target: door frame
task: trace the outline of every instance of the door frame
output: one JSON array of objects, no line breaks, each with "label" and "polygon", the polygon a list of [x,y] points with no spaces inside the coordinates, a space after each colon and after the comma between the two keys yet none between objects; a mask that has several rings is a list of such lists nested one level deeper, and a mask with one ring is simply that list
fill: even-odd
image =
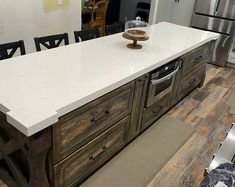
[{"label": "door frame", "polygon": [[150,10],[149,23],[151,25],[156,23],[156,20],[158,8],[159,0],[151,0],[151,6]]}]

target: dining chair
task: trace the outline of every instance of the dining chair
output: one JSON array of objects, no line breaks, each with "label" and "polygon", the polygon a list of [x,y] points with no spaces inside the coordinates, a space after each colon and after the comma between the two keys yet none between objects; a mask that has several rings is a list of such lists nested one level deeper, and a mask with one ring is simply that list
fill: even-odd
[{"label": "dining chair", "polygon": [[93,39],[100,37],[99,30],[98,28],[93,28],[95,29],[88,29],[79,31],[75,31],[74,34],[75,38],[75,42],[80,42]]},{"label": "dining chair", "polygon": [[114,23],[116,24],[108,25],[107,24],[105,31],[106,29],[106,35],[110,35],[122,32],[124,31],[124,28],[122,23]]},{"label": "dining chair", "polygon": [[12,42],[8,43],[0,44],[0,60],[2,60],[6,59],[11,58],[15,55],[18,50],[20,54],[21,55],[25,55],[26,53],[24,42],[23,40],[18,40],[20,41]]},{"label": "dining chair", "polygon": [[63,42],[65,46],[66,45],[70,45],[69,44],[68,34],[67,33],[61,34],[47,36],[41,37],[36,37],[34,38],[36,50],[39,51],[43,50],[42,49],[41,45],[42,46],[46,48],[46,49],[50,49],[58,47],[62,45]]},{"label": "dining chair", "polygon": [[109,3],[109,0],[98,0],[100,1],[94,0],[90,0],[91,5],[93,8],[92,13],[91,20],[89,24],[89,27],[92,28],[99,28],[100,34],[102,36],[106,35],[105,34],[105,33],[106,15]]},{"label": "dining chair", "polygon": [[136,17],[140,17],[142,21],[148,22],[149,20],[150,7],[150,3],[143,2],[139,2],[137,5],[136,10]]}]

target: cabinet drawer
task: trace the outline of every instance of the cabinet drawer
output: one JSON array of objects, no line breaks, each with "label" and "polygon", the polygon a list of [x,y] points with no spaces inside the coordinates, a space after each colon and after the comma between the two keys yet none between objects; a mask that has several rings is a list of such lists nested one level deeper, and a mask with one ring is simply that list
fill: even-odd
[{"label": "cabinet drawer", "polygon": [[200,67],[195,70],[190,74],[184,78],[181,84],[180,91],[180,98],[182,98],[189,93],[194,89],[201,83],[203,76],[203,74],[205,70],[205,66],[201,66],[203,67]]},{"label": "cabinet drawer", "polygon": [[110,127],[129,114],[131,110],[131,104],[133,95],[134,85],[133,83],[130,83],[84,106],[66,115],[60,119],[58,123],[53,126],[53,159],[54,163],[56,163],[67,156],[75,151],[87,143],[101,133]]},{"label": "cabinet drawer", "polygon": [[200,47],[189,53],[187,58],[186,59],[184,63],[183,70],[183,76],[186,76],[194,70],[200,66],[202,66],[205,62],[206,64],[207,59],[207,55],[209,50],[209,45],[207,44]]},{"label": "cabinet drawer", "polygon": [[170,102],[171,98],[171,94],[172,93],[168,94],[151,106],[147,108],[144,109],[144,111],[142,123],[142,127],[141,129],[142,131],[148,127],[155,121],[164,113],[169,109]]},{"label": "cabinet drawer", "polygon": [[74,153],[70,156],[65,159],[61,162],[54,166],[54,181],[55,187],[63,187],[74,186],[78,185],[81,181],[99,167],[125,145],[126,139],[126,129],[129,121],[127,117],[126,117],[115,125],[109,129]]}]

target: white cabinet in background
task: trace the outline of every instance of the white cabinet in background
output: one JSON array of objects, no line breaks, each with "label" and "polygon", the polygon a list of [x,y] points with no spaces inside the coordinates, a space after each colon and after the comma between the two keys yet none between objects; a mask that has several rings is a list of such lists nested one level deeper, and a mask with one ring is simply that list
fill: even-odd
[{"label": "white cabinet in background", "polygon": [[167,22],[172,22],[172,18],[174,9],[174,3],[173,1],[175,0],[159,0],[157,11],[156,22],[157,23],[164,21]]},{"label": "white cabinet in background", "polygon": [[164,21],[174,23],[180,25],[186,26],[190,26],[191,18],[193,12],[195,1],[196,0],[159,0],[158,8],[157,10],[156,23],[158,23]]}]

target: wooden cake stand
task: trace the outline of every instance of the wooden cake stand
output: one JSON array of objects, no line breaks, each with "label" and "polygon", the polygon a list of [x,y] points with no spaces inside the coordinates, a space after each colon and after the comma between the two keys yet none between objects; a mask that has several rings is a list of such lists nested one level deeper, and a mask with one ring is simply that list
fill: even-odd
[{"label": "wooden cake stand", "polygon": [[[133,42],[133,43],[127,45],[128,48],[133,49],[141,49],[142,47],[142,45],[136,43],[139,41],[145,41],[149,39],[149,37],[144,35],[142,36],[139,34],[135,36],[135,35],[131,33],[131,36],[130,33],[127,32],[129,31],[125,32],[124,32],[122,36],[127,39],[130,40],[134,41]],[[141,32],[143,32],[142,30]]]}]

